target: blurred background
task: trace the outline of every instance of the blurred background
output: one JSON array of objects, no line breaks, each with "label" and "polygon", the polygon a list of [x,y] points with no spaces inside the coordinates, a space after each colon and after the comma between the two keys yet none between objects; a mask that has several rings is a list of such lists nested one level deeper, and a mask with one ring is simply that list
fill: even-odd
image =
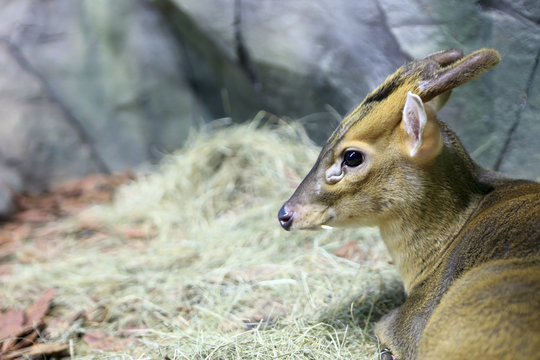
[{"label": "blurred background", "polygon": [[191,129],[216,119],[236,123],[248,121],[261,110],[300,121],[317,144],[323,143],[341,118],[398,67],[409,60],[446,48],[458,48],[470,52],[482,47],[494,47],[503,55],[500,65],[480,78],[456,90],[441,116],[458,134],[473,157],[482,164],[516,177],[536,179],[540,176],[540,72],[538,68],[540,53],[540,6],[537,0],[490,0],[468,1],[434,0],[332,0],[0,0],[0,215],[12,210],[11,192],[43,192],[56,182],[98,172],[107,173],[129,169],[140,169],[183,145]]}]

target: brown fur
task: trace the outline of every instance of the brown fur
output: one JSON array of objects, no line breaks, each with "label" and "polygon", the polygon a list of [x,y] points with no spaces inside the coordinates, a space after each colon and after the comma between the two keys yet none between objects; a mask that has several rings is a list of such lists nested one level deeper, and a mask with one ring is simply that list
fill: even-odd
[{"label": "brown fur", "polygon": [[[470,80],[498,63],[498,52],[483,48],[467,57],[455,49],[434,54],[422,60],[405,65],[368,96],[364,102],[343,121],[324,147],[314,167],[279,213],[280,220],[285,228],[311,228],[323,225],[377,225],[402,277],[407,294],[405,303],[381,319],[375,329],[383,347],[387,347],[397,359],[487,359],[540,358],[540,183],[508,179],[499,174],[480,167],[473,162],[451,130],[439,120],[429,106],[425,107],[427,121],[422,133],[424,138],[417,153],[410,152],[415,138],[408,133],[402,112],[409,91],[419,95],[422,101],[445,102],[451,89]],[[353,168],[342,165],[344,152],[352,147],[365,155],[364,164]]]}]

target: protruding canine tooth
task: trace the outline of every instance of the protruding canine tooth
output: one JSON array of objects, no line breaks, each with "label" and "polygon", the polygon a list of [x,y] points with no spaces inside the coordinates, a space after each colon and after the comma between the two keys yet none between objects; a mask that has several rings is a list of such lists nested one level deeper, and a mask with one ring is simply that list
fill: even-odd
[{"label": "protruding canine tooth", "polygon": [[332,226],[326,225],[321,225],[321,228],[327,230],[332,230],[333,228]]}]

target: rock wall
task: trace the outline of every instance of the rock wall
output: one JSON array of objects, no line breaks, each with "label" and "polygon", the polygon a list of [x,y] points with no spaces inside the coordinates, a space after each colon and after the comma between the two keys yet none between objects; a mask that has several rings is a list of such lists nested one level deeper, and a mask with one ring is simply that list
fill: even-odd
[{"label": "rock wall", "polygon": [[47,0],[4,0],[0,5],[0,105],[3,113],[0,129],[0,200],[9,207],[8,189],[40,191],[59,180],[95,172],[115,171],[157,161],[162,154],[181,146],[190,128],[218,118],[231,118],[237,122],[245,121],[261,110],[301,120],[316,141],[323,142],[341,118],[361,101],[365,94],[406,61],[443,48],[455,47],[469,52],[481,47],[493,47],[500,50],[503,60],[497,68],[457,90],[441,115],[458,134],[475,159],[482,164],[515,176],[534,179],[540,177],[540,145],[536,138],[540,133],[540,4],[534,0],[484,0],[473,2],[438,0],[374,0],[358,1],[336,0],[285,1],[267,0]]}]

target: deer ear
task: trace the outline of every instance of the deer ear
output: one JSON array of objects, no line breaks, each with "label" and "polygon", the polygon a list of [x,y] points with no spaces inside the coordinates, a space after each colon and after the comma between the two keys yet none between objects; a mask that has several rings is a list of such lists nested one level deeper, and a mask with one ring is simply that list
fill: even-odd
[{"label": "deer ear", "polygon": [[422,145],[424,139],[423,138],[424,129],[427,122],[427,115],[424,106],[424,104],[419,96],[409,91],[407,97],[403,111],[403,113],[401,125],[407,133],[407,148],[410,149],[410,156],[414,157],[417,153]]},{"label": "deer ear", "polygon": [[430,162],[438,156],[443,146],[443,143],[440,126],[434,111],[430,106],[426,106],[418,95],[408,92],[407,98],[403,110],[401,125],[400,125],[404,132],[404,141],[402,144],[408,155],[418,163],[422,163],[426,164]]}]

